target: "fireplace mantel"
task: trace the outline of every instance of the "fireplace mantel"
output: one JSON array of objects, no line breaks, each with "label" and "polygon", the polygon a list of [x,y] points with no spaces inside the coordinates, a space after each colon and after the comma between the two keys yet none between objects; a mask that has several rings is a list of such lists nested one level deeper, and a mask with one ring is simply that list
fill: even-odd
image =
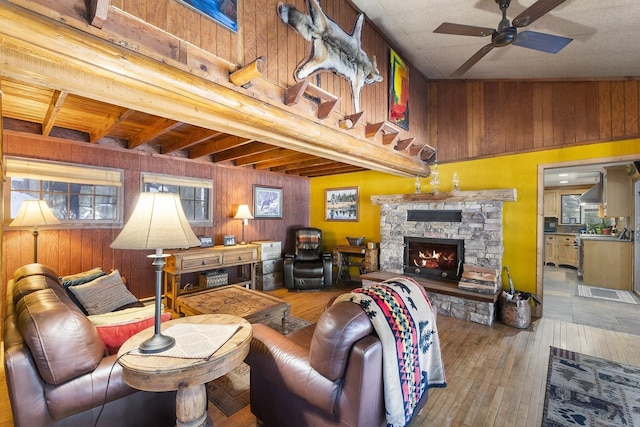
[{"label": "fireplace mantel", "polygon": [[517,201],[517,189],[511,189],[481,190],[473,191],[464,191],[428,193],[400,194],[382,195],[377,195],[371,196],[372,204],[376,205],[393,204],[412,203],[449,202],[487,201]]}]

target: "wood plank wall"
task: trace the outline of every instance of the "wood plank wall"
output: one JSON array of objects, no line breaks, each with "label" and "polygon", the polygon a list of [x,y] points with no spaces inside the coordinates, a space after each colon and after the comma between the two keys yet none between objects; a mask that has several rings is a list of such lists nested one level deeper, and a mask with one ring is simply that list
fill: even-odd
[{"label": "wood plank wall", "polygon": [[431,145],[437,148],[439,162],[460,161],[484,157],[634,138],[640,137],[640,80],[620,81],[576,81],[554,82],[492,81],[434,81],[428,83],[429,102],[427,119],[429,123]]},{"label": "wood plank wall", "polygon": [[[222,235],[235,235],[238,242],[241,237],[241,221],[232,219],[239,204],[253,204],[253,184],[283,187],[283,219],[251,219],[245,229],[246,241],[261,240],[282,240],[283,249],[288,250],[288,237],[292,229],[309,223],[310,192],[308,179],[241,168],[218,166],[214,164],[160,155],[152,155],[110,148],[93,144],[85,144],[51,138],[5,133],[4,154],[9,155],[124,169],[124,220],[128,219],[133,208],[133,203],[140,190],[140,175],[142,171],[212,179],[214,187],[213,216],[213,226],[194,228],[194,232],[199,235],[213,236],[216,244],[222,244]],[[140,298],[154,295],[154,270],[145,251],[112,250],[109,246],[121,229],[63,229],[57,228],[50,230],[42,230],[38,239],[38,261],[51,267],[61,275],[70,274],[98,266],[108,269],[117,268],[127,278],[133,293]],[[15,231],[5,226],[2,249],[3,285],[10,278],[16,268],[33,261],[33,239],[31,231]]]}]

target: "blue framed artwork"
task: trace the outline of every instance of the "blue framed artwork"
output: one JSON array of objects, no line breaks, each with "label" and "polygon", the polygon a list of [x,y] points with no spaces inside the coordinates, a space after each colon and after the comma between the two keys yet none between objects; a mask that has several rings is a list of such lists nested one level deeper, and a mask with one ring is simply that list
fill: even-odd
[{"label": "blue framed artwork", "polygon": [[237,32],[238,28],[237,11],[237,0],[178,0],[182,3],[196,11],[212,19],[218,23],[231,30]]}]

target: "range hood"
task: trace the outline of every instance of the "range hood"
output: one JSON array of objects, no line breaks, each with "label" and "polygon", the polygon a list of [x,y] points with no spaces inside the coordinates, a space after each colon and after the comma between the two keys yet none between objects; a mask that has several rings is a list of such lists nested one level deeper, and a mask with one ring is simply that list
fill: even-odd
[{"label": "range hood", "polygon": [[579,197],[580,204],[603,204],[603,173],[599,173],[599,178],[596,184],[592,187],[589,190]]}]

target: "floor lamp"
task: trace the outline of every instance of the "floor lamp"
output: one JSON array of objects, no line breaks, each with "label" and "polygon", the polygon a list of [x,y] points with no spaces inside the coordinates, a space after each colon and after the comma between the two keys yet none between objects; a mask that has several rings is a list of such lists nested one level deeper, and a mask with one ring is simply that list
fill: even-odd
[{"label": "floor lamp", "polygon": [[54,215],[52,211],[44,200],[24,200],[21,205],[15,219],[10,223],[10,227],[33,227],[34,247],[34,263],[37,263],[38,253],[37,254],[38,246],[37,242],[39,233],[38,230],[38,226],[51,225],[56,225],[61,223]]},{"label": "floor lamp", "polygon": [[255,218],[251,214],[248,205],[242,204],[238,206],[238,210],[233,219],[238,219],[242,220],[242,239],[241,244],[246,244],[245,240],[244,227],[248,224],[248,220]]},{"label": "floor lamp", "polygon": [[176,194],[164,193],[140,193],[132,215],[120,233],[110,246],[116,249],[146,250],[153,249],[155,253],[147,256],[154,259],[153,264],[156,272],[155,295],[155,312],[154,335],[139,345],[140,353],[156,353],[164,351],[174,346],[175,338],[161,334],[161,306],[162,284],[162,271],[165,264],[165,258],[170,255],[162,252],[164,248],[184,248],[200,246],[201,242],[192,230],[185,216],[180,200]]}]

